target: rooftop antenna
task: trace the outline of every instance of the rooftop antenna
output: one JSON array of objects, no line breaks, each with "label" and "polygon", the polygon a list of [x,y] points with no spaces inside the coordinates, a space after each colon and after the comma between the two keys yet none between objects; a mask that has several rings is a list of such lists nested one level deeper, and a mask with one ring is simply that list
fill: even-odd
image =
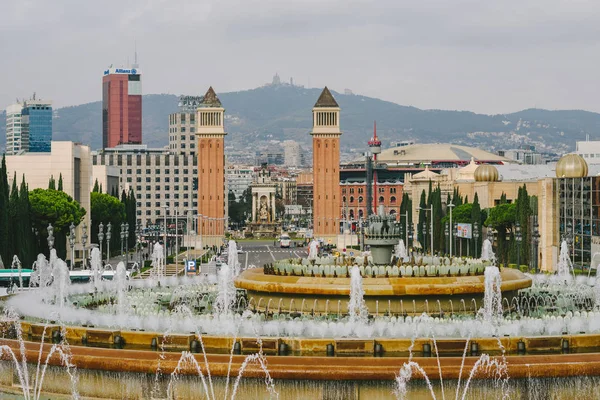
[{"label": "rooftop antenna", "polygon": [[134,43],[134,62],[133,66],[134,68],[138,68],[137,50],[137,40],[135,40]]}]

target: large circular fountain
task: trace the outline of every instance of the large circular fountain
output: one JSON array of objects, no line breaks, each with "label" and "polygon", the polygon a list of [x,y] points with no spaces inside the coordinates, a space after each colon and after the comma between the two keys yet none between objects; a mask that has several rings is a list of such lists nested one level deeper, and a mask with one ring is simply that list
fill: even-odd
[{"label": "large circular fountain", "polygon": [[[361,274],[365,302],[371,314],[401,315],[426,313],[438,315],[469,310],[475,314],[483,304],[485,285],[484,270],[493,263],[487,254],[479,260],[431,256],[408,257],[394,216],[382,214],[369,216],[364,243],[370,245],[371,254],[354,257],[342,255],[337,257],[330,256],[318,257],[317,252],[317,241],[310,244],[309,257],[277,261],[264,267],[244,271],[235,281],[236,286],[247,291],[248,300],[253,310],[274,312],[348,314],[348,300],[351,294],[350,270],[356,265]],[[531,287],[532,279],[515,269],[503,269],[500,273],[501,281],[500,290],[505,301],[510,305],[517,296],[518,290]],[[397,243],[398,248],[394,257],[392,251]]]},{"label": "large circular fountain", "polygon": [[[574,279],[568,260],[568,250],[563,243],[558,274],[529,276],[511,269],[500,270],[491,264],[490,243],[485,243],[486,260],[452,260],[441,257],[408,257],[401,245],[393,258],[386,245],[396,233],[393,228],[386,233],[373,229],[367,234],[373,248],[384,242],[375,253],[352,258],[318,257],[314,242],[307,260],[288,260],[239,273],[235,257],[223,266],[215,282],[199,276],[164,277],[162,249],[157,245],[153,259],[155,273],[145,280],[128,280],[123,264],[116,267],[113,281],[103,281],[98,251],[92,251],[92,283],[69,285],[67,266],[53,254],[48,262],[40,255],[35,267],[34,289],[19,292],[3,304],[10,311],[0,325],[0,352],[13,373],[0,378],[0,392],[23,391],[24,398],[36,398],[40,392],[118,398],[218,398],[243,393],[243,398],[274,398],[277,387],[283,398],[383,398],[428,395],[443,397],[444,388],[461,393],[472,392],[472,399],[487,396],[502,397],[508,389],[523,396],[532,388],[515,378],[564,377],[600,374],[600,354],[594,353],[600,336],[599,296],[595,280]],[[436,379],[440,373],[443,381],[411,388],[410,377]],[[52,380],[43,383],[46,367],[36,368],[35,362],[58,367],[47,371]],[[545,387],[560,388],[561,382],[543,380]],[[592,379],[582,389],[589,390],[598,382]],[[389,265],[379,265],[374,259],[390,260]],[[229,254],[238,254],[232,241]],[[487,378],[476,384],[471,378]]]}]

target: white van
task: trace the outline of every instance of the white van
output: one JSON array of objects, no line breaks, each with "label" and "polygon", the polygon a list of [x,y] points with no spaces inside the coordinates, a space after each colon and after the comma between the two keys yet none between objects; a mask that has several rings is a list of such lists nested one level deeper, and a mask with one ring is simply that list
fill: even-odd
[{"label": "white van", "polygon": [[282,234],[280,238],[280,247],[283,248],[289,248],[291,243],[291,241],[290,237],[286,234]]}]

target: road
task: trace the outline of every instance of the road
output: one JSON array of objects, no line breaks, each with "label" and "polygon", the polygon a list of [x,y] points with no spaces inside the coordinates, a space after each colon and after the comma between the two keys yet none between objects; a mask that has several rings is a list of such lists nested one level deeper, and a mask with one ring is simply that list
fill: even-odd
[{"label": "road", "polygon": [[[273,242],[259,241],[252,241],[248,242],[238,242],[238,250],[242,250],[238,254],[238,260],[242,270],[254,267],[261,267],[267,263],[288,258],[306,257],[308,249],[305,247],[293,247],[288,249],[277,246],[273,246]],[[216,267],[213,260],[207,265],[202,265],[202,273],[215,274]],[[222,256],[225,263],[227,260],[226,256]]]}]

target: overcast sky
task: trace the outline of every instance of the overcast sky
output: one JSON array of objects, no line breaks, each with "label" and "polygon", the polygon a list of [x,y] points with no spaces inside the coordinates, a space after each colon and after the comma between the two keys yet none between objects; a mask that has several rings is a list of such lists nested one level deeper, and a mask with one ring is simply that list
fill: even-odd
[{"label": "overcast sky", "polygon": [[52,99],[58,107],[100,100],[102,71],[111,64],[118,66],[132,60],[136,40],[144,93],[203,94],[210,84],[219,92],[250,89],[270,81],[276,71],[287,82],[291,76],[297,83],[312,87],[328,86],[339,92],[348,87],[355,93],[422,108],[457,109],[492,114],[510,112],[532,107],[555,109],[583,109],[600,112],[600,1],[512,0],[423,0],[411,2],[396,0],[130,0],[126,1],[58,0],[1,0],[0,10],[0,109],[35,91],[39,97]]}]

